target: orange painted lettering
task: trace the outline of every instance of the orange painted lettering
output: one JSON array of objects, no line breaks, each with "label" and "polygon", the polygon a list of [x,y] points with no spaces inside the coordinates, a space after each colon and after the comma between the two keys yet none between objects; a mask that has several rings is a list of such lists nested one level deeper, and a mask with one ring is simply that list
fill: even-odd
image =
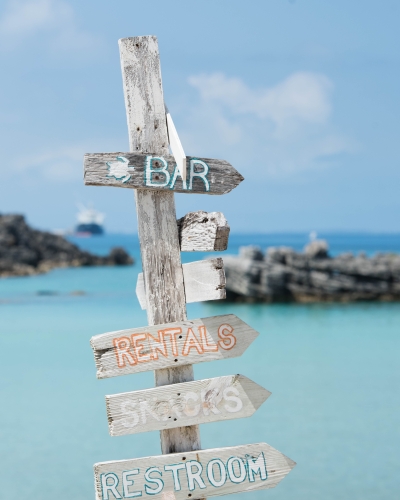
[{"label": "orange painted lettering", "polygon": [[234,328],[227,324],[222,324],[218,329],[218,335],[221,339],[218,343],[221,348],[225,350],[229,350],[233,348],[236,344],[236,338],[232,333],[234,329]]},{"label": "orange painted lettering", "polygon": [[172,349],[172,352],[174,356],[179,356],[177,343],[176,339],[176,335],[177,335],[182,333],[182,329],[178,327],[179,328],[171,328],[163,330],[163,334],[165,335],[169,335]]},{"label": "orange painted lettering", "polygon": [[211,337],[211,343],[208,343],[208,333],[205,326],[204,325],[199,327],[199,331],[201,339],[203,351],[206,352],[213,352],[218,351],[218,345],[213,342]]},{"label": "orange painted lettering", "polygon": [[126,365],[126,361],[133,366],[137,364],[136,360],[134,356],[130,350],[130,339],[127,337],[114,338],[113,341],[114,347],[117,360],[117,364],[119,368],[124,368]]},{"label": "orange painted lettering", "polygon": [[185,342],[182,353],[186,357],[189,353],[190,349],[196,349],[199,354],[203,354],[203,350],[201,345],[199,341],[191,328],[188,328],[188,329]]},{"label": "orange painted lettering", "polygon": [[151,356],[153,360],[158,360],[159,358],[158,353],[161,353],[164,357],[168,357],[168,353],[166,344],[164,338],[163,331],[158,331],[158,339],[154,337],[150,334],[148,334],[148,338],[149,346],[151,350]]},{"label": "orange painted lettering", "polygon": [[[147,362],[151,360],[151,353],[149,348],[144,345],[143,342],[147,337],[147,333],[140,333],[138,334],[132,334],[131,339],[132,345],[134,349],[136,356],[138,362]],[[146,351],[142,354],[143,349]]]}]

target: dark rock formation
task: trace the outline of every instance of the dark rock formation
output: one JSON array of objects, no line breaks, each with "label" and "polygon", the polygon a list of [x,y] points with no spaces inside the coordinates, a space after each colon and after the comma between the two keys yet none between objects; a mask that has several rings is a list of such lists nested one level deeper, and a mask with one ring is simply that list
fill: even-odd
[{"label": "dark rock formation", "polygon": [[400,300],[400,254],[377,254],[369,259],[363,254],[356,256],[351,253],[345,253],[333,258],[329,256],[327,243],[322,240],[311,242],[305,249],[303,253],[299,253],[288,247],[270,247],[264,255],[259,247],[241,247],[238,256],[227,256],[223,258],[227,282],[226,287],[228,300],[253,302],[257,301],[270,302],[286,302],[291,301],[302,302],[340,301],[345,302],[365,300],[378,300],[389,301]]},{"label": "dark rock formation", "polygon": [[30,228],[22,215],[0,215],[0,277],[31,275],[46,272],[54,268],[59,267],[97,266],[112,265],[128,265],[133,264],[133,260],[123,248],[113,248],[107,257],[97,256],[85,251],[81,250],[75,245],[60,236]]}]

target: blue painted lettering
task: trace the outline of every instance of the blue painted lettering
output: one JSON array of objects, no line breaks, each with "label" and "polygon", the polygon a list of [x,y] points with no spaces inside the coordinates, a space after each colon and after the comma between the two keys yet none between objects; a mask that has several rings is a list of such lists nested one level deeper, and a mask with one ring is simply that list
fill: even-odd
[{"label": "blue painted lettering", "polygon": [[129,476],[138,475],[140,471],[139,469],[133,469],[128,471],[124,471],[122,474],[123,494],[124,498],[134,498],[142,496],[142,492],[140,491],[136,491],[132,492],[129,491],[129,487],[134,485],[134,480],[130,479],[129,480]]},{"label": "blue painted lettering", "polygon": [[181,485],[179,475],[179,470],[185,469],[185,464],[181,463],[177,464],[169,465],[164,465],[164,470],[167,471],[172,471],[174,483],[174,487],[175,491],[180,491],[181,489]]},{"label": "blue painted lettering", "polygon": [[263,481],[267,479],[267,471],[263,452],[261,452],[257,459],[247,458],[248,471],[249,481],[254,482],[255,481],[254,474],[260,474],[260,477]]},{"label": "blue painted lettering", "polygon": [[[247,474],[246,467],[243,461],[240,457],[232,457],[228,459],[227,464],[227,468],[230,480],[234,483],[239,483],[243,482],[246,478]],[[238,469],[239,475],[236,475],[234,465],[235,461],[237,463],[237,467]]]},{"label": "blue painted lettering", "polygon": [[201,463],[195,460],[191,460],[186,463],[186,469],[188,484],[189,491],[193,491],[195,488],[195,483],[196,481],[201,490],[202,489],[207,488],[201,476],[202,468],[203,470]]},{"label": "blue painted lettering", "polygon": [[[224,485],[226,481],[227,477],[225,466],[222,460],[218,459],[213,459],[208,463],[207,468],[207,476],[210,483],[215,487],[220,487]],[[218,474],[220,479],[215,479],[214,465],[218,466],[219,470]]]},{"label": "blue painted lettering", "polygon": [[[109,496],[109,492],[111,492],[116,500],[122,498],[117,489],[117,486],[119,482],[118,476],[114,473],[109,473],[107,474],[102,474],[101,476],[102,494],[103,500],[111,500]],[[109,485],[109,480],[114,481]]]},{"label": "blue painted lettering", "polygon": [[146,481],[153,484],[157,484],[157,488],[150,488],[146,483],[145,488],[145,490],[148,495],[155,495],[161,492],[164,486],[164,482],[159,478],[149,476],[153,473],[159,473],[162,477],[162,472],[160,471],[158,467],[152,467],[148,469],[144,475]]},{"label": "blue painted lettering", "polygon": [[[194,177],[200,178],[204,183],[206,192],[210,189],[208,178],[207,180],[207,175],[209,171],[209,167],[204,161],[194,158],[190,160],[190,173],[189,186],[189,190],[193,190],[193,181]],[[200,166],[203,168],[202,171],[198,171],[195,166]]]},{"label": "blue painted lettering", "polygon": [[168,164],[166,160],[162,157],[157,157],[147,156],[145,162],[145,185],[151,187],[165,187],[169,184],[170,180],[170,174],[168,170]]},{"label": "blue painted lettering", "polygon": [[188,190],[187,189],[187,184],[186,180],[183,180],[180,172],[176,164],[174,171],[170,185],[170,189],[173,190],[175,186],[176,181],[178,176],[181,177],[182,181],[182,189]]}]

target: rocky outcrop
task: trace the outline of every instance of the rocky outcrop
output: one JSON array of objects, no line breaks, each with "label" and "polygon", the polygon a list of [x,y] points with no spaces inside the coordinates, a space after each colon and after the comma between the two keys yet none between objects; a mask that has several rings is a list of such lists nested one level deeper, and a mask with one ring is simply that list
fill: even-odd
[{"label": "rocky outcrop", "polygon": [[224,256],[227,296],[227,300],[253,302],[257,301],[270,302],[305,302],[379,300],[386,301],[400,300],[400,254],[377,254],[370,258],[362,254],[356,256],[351,253],[345,253],[335,257],[329,257],[328,244],[322,240],[311,242],[302,253],[296,252],[290,247],[270,247],[264,254],[259,247],[249,246],[240,248],[238,256]]},{"label": "rocky outcrop", "polygon": [[133,260],[123,248],[113,248],[108,256],[97,256],[82,250],[61,236],[42,231],[35,230],[29,227],[22,215],[0,215],[0,277],[31,275],[46,272],[54,268],[65,267],[120,265],[133,265]]}]

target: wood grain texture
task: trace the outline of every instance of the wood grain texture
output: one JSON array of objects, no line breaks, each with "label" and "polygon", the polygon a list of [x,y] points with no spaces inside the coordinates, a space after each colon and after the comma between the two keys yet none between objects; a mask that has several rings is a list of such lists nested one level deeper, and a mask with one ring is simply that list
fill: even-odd
[{"label": "wood grain texture", "polygon": [[150,495],[155,500],[184,500],[224,495],[273,488],[291,471],[296,463],[264,442],[246,445],[159,456],[99,463],[94,465],[96,496],[97,500],[133,497],[134,492],[143,497]]},{"label": "wood grain texture", "polygon": [[84,155],[84,179],[85,185],[108,186],[139,189],[162,190],[190,194],[202,194],[219,195],[226,194],[239,185],[243,178],[227,161],[223,160],[194,157],[186,157],[186,165],[187,179],[185,183],[178,172],[174,157],[169,155],[145,154],[138,154],[123,152],[115,152],[113,153],[93,153]]},{"label": "wood grain texture", "polygon": [[212,422],[248,417],[252,415],[270,395],[271,393],[243,375],[232,375],[221,377],[170,385],[163,387],[106,396],[106,403],[109,431],[112,436],[117,436]]},{"label": "wood grain texture", "polygon": [[[223,266],[223,262],[221,258],[217,258],[183,264],[182,268],[183,272],[185,291],[186,303],[200,302],[205,301],[226,299],[226,281]],[[143,273],[139,273],[136,288],[136,293],[142,309],[146,309],[146,294],[144,282]]]},{"label": "wood grain texture", "polygon": [[[176,222],[175,204],[173,191],[157,191],[138,189],[135,193],[138,221],[138,230],[140,241],[143,273],[146,286],[146,308],[149,325],[186,320],[186,308],[183,275],[181,264],[179,240]],[[145,154],[168,155],[168,136],[157,38],[153,36],[124,38],[119,40],[120,54],[129,137],[130,151]],[[187,427],[161,431],[161,445],[162,453],[170,453],[201,448],[199,426]],[[191,366],[183,366],[179,368],[166,368],[155,371],[155,382],[157,386],[194,380],[193,370]]]},{"label": "wood grain texture", "polygon": [[210,300],[211,296],[215,297],[213,300],[225,299],[226,295],[225,287],[226,283],[223,265],[223,259],[218,258],[189,263],[183,266],[186,300],[187,304],[188,303]]},{"label": "wood grain texture", "polygon": [[143,272],[141,279],[146,281],[146,286],[143,294],[145,301],[149,324],[167,323],[186,318],[185,295],[182,266],[180,259],[179,243],[173,195],[140,190],[137,194],[137,208],[138,220],[142,221],[139,227]]},{"label": "wood grain texture", "polygon": [[213,212],[197,211],[195,212],[190,212],[177,221],[181,251],[202,251],[206,252],[215,251],[223,251],[227,249],[230,230],[227,220],[221,212]]},{"label": "wood grain texture", "polygon": [[165,108],[162,85],[158,42],[156,36],[142,36],[120,39],[119,45],[126,113],[128,125],[130,152],[153,153],[164,155],[169,153]]},{"label": "wood grain texture", "polygon": [[92,337],[91,341],[97,370],[97,376],[99,379],[177,366],[181,366],[204,362],[241,356],[259,334],[234,314],[224,315],[183,321],[167,324],[142,327],[106,333]]}]

